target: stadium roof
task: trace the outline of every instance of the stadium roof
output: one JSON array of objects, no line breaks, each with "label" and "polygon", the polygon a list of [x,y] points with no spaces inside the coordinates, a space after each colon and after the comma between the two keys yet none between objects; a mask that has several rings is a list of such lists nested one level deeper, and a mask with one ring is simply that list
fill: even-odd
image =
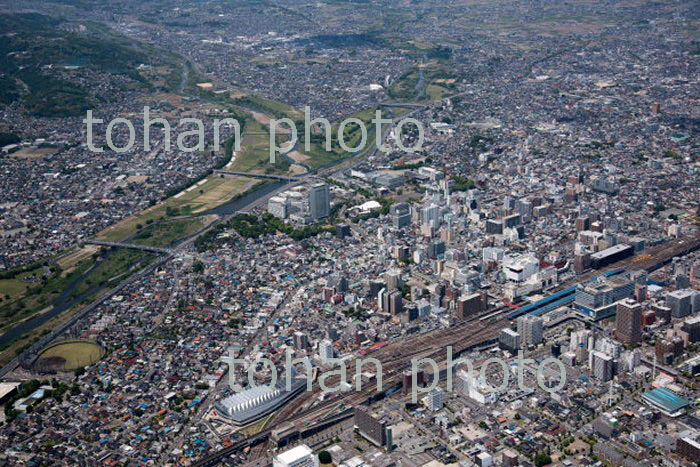
[{"label": "stadium roof", "polygon": [[690,401],[681,397],[669,389],[663,388],[657,388],[647,392],[642,397],[653,406],[658,408],[669,415],[679,415],[682,410],[690,404]]},{"label": "stadium roof", "polygon": [[237,423],[248,423],[265,415],[278,408],[300,392],[306,385],[306,379],[294,378],[291,385],[291,391],[286,391],[286,381],[280,381],[274,386],[260,386],[251,388],[228,397],[218,402],[216,406],[221,414]]}]

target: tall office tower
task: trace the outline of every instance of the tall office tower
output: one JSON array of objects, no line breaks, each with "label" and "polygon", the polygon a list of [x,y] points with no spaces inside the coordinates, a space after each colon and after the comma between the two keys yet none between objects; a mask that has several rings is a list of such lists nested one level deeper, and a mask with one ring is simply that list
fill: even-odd
[{"label": "tall office tower", "polygon": [[378,414],[367,411],[368,409],[356,407],[354,410],[354,425],[360,435],[377,446],[385,446],[387,443],[386,433],[387,423]]},{"label": "tall office tower", "polygon": [[696,292],[690,289],[682,289],[670,292],[666,295],[666,306],[669,307],[674,318],[681,318],[686,316],[691,313],[693,298]]},{"label": "tall office tower", "polygon": [[392,314],[400,314],[403,310],[403,301],[401,291],[395,290],[388,294],[388,307],[386,311],[390,312]]},{"label": "tall office tower", "polygon": [[610,381],[613,377],[613,357],[598,351],[592,351],[590,354],[590,359],[591,369],[594,376],[601,381],[604,382]]},{"label": "tall office tower", "polygon": [[522,223],[521,216],[520,214],[514,214],[502,218],[504,228],[512,228],[517,226]]},{"label": "tall office tower", "polygon": [[517,331],[521,338],[521,345],[524,349],[530,345],[537,345],[541,343],[543,338],[543,319],[539,317],[527,314],[517,319]]},{"label": "tall office tower", "polygon": [[647,295],[647,285],[645,284],[639,283],[635,283],[635,290],[634,294],[635,296],[635,300],[640,303],[646,301]]},{"label": "tall office tower", "polygon": [[294,339],[295,347],[300,350],[303,350],[308,348],[309,347],[309,343],[308,338],[304,333],[298,331],[294,333]]},{"label": "tall office tower", "polygon": [[329,340],[323,340],[319,346],[319,357],[323,363],[327,363],[334,358],[334,352],[333,343]]},{"label": "tall office tower", "polygon": [[330,326],[327,330],[327,338],[332,342],[338,339],[339,335],[338,330],[334,327]]},{"label": "tall office tower", "polygon": [[475,293],[468,296],[462,296],[457,299],[457,319],[464,320],[473,316],[486,310],[484,304],[482,295],[478,293]]},{"label": "tall office tower", "polygon": [[446,246],[444,241],[435,241],[431,242],[428,248],[428,251],[430,258],[435,259],[442,255],[446,250]]},{"label": "tall office tower", "polygon": [[436,388],[429,393],[424,399],[427,406],[429,410],[434,411],[439,411],[444,407],[445,395],[443,390],[439,388]]},{"label": "tall office tower", "polygon": [[422,223],[426,225],[431,225],[437,228],[440,224],[440,209],[438,205],[434,203],[422,209],[421,212]]},{"label": "tall office tower", "polygon": [[499,220],[488,219],[485,224],[486,234],[503,234],[503,224],[502,220],[498,219]]},{"label": "tall office tower", "polygon": [[589,230],[590,228],[590,218],[587,216],[581,216],[576,219],[576,230],[578,231],[582,231]]},{"label": "tall office tower", "polygon": [[512,353],[516,353],[520,347],[520,335],[516,332],[509,328],[504,328],[499,336],[499,345],[501,349],[506,350]]},{"label": "tall office tower", "polygon": [[516,204],[516,200],[513,198],[509,196],[505,196],[503,200],[503,208],[507,211],[509,211],[515,208]]},{"label": "tall office tower", "polygon": [[631,299],[625,299],[617,304],[616,331],[616,339],[627,345],[631,345],[639,343],[642,337],[642,305]]},{"label": "tall office tower", "polygon": [[387,290],[393,290],[401,288],[403,284],[401,277],[401,269],[394,268],[385,272],[384,277],[386,285]]},{"label": "tall office tower", "polygon": [[411,224],[411,211],[409,203],[397,203],[391,206],[390,211],[393,227],[399,229]]},{"label": "tall office tower", "polygon": [[527,200],[523,199],[517,201],[516,206],[518,212],[522,218],[526,218],[528,219],[532,217],[533,211],[533,203]]},{"label": "tall office tower", "polygon": [[309,193],[309,206],[312,219],[317,220],[328,217],[330,213],[330,194],[328,186],[323,183],[318,183],[311,186]]}]

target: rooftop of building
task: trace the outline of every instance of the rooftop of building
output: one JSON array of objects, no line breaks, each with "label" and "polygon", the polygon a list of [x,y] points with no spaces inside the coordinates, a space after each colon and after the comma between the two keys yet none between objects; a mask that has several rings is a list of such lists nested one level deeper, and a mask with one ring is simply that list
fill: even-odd
[{"label": "rooftop of building", "polygon": [[670,413],[675,413],[690,405],[690,401],[681,397],[674,392],[666,388],[657,388],[643,394],[643,398],[645,399],[654,405],[659,407]]}]

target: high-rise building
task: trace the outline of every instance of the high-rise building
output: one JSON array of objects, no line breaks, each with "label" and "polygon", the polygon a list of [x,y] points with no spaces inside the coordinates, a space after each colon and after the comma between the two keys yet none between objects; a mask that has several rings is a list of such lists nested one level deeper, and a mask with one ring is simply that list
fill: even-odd
[{"label": "high-rise building", "polygon": [[521,215],[519,214],[512,214],[514,215],[507,216],[502,219],[504,229],[505,228],[512,228],[517,226],[522,223],[521,220]]},{"label": "high-rise building", "polygon": [[316,183],[311,186],[309,192],[309,207],[311,216],[313,220],[324,219],[330,215],[330,194],[329,187],[323,183]]},{"label": "high-rise building", "polygon": [[521,345],[520,338],[520,334],[513,330],[509,328],[504,328],[499,336],[499,344],[502,349],[509,351],[513,353],[517,352]]},{"label": "high-rise building", "polygon": [[312,450],[306,445],[302,444],[280,454],[273,459],[273,467],[318,467],[319,463],[318,458],[314,455]]},{"label": "high-rise building", "polygon": [[268,202],[268,212],[274,216],[281,219],[286,219],[289,214],[289,203],[287,199],[279,196],[275,196],[270,198]]},{"label": "high-rise building", "polygon": [[682,354],[684,347],[684,342],[679,336],[674,336],[667,339],[657,340],[655,347],[655,354],[658,362],[662,364],[670,364],[678,356]]},{"label": "high-rise building", "polygon": [[[413,390],[413,377],[414,375],[412,371],[408,370],[401,374],[402,390],[402,394],[410,394]],[[416,386],[419,387],[423,387],[425,379],[425,376],[423,370],[418,369],[415,374]]]},{"label": "high-rise building", "polygon": [[579,231],[585,231],[590,229],[590,218],[587,216],[579,216],[576,220],[576,230]]},{"label": "high-rise building", "polygon": [[484,311],[487,308],[485,308],[482,295],[478,293],[475,293],[470,295],[461,297],[457,299],[457,319],[464,320]]},{"label": "high-rise building", "polygon": [[601,352],[595,350],[590,352],[591,369],[594,376],[601,381],[604,382],[610,381],[613,377],[613,372],[614,368],[613,363],[613,357]]},{"label": "high-rise building", "polygon": [[631,299],[625,299],[617,303],[616,330],[616,338],[621,342],[627,345],[631,345],[639,343],[642,337],[642,313],[643,309],[641,304]]},{"label": "high-rise building", "polygon": [[591,262],[590,258],[591,254],[585,251],[575,255],[574,262],[574,272],[577,274],[581,274],[590,267]]},{"label": "high-rise building", "polygon": [[478,467],[491,467],[493,464],[493,456],[490,454],[486,452],[481,452],[476,455],[476,456],[475,460]]},{"label": "high-rise building", "polygon": [[333,343],[329,340],[323,340],[319,345],[319,356],[322,362],[326,364],[330,362],[330,360],[334,358],[334,350]]},{"label": "high-rise building", "polygon": [[336,236],[341,239],[351,236],[351,230],[349,225],[347,224],[341,223],[336,226]]},{"label": "high-rise building", "polygon": [[691,313],[694,295],[698,292],[690,289],[682,289],[670,292],[666,295],[666,306],[669,307],[674,318],[681,318],[686,316]]},{"label": "high-rise building", "polygon": [[396,268],[388,270],[384,273],[384,275],[387,290],[395,290],[400,288],[403,286],[403,282],[401,278],[401,270]]},{"label": "high-rise building", "polygon": [[591,316],[594,319],[601,319],[613,315],[616,310],[616,303],[622,299],[632,297],[634,292],[634,284],[627,278],[622,276],[598,280],[588,284],[579,285],[576,290],[575,301],[575,305],[576,309]]},{"label": "high-rise building", "polygon": [[299,331],[298,331],[294,333],[294,339],[295,347],[300,350],[303,350],[308,348],[309,347],[309,343],[308,338],[305,334]]},{"label": "high-rise building", "polygon": [[356,407],[354,410],[354,425],[358,432],[366,439],[378,446],[386,446],[386,433],[387,423],[376,414],[368,412],[362,408]]},{"label": "high-rise building", "polygon": [[539,317],[527,314],[517,319],[517,332],[520,336],[521,343],[521,347],[526,348],[531,345],[537,346],[542,342],[543,336],[543,319]]},{"label": "high-rise building", "polygon": [[390,213],[392,220],[393,228],[400,229],[411,224],[411,211],[409,203],[397,203],[392,205],[390,209]]},{"label": "high-rise building", "polygon": [[516,204],[517,210],[523,220],[524,219],[528,220],[532,217],[533,211],[533,205],[530,201],[523,199],[518,200]]},{"label": "high-rise building", "polygon": [[394,290],[388,294],[388,306],[385,310],[394,315],[401,313],[403,310],[403,301],[402,294],[399,290]]},{"label": "high-rise building", "polygon": [[519,463],[519,455],[517,451],[510,449],[506,449],[502,455],[502,463],[504,467],[516,467]]},{"label": "high-rise building", "polygon": [[497,220],[491,219],[486,220],[485,226],[487,234],[503,234],[503,222],[499,219]]},{"label": "high-rise building", "polygon": [[681,456],[694,462],[700,459],[700,444],[699,440],[700,438],[698,432],[693,432],[688,434],[690,436],[679,437],[676,441],[676,452]]},{"label": "high-rise building", "polygon": [[445,394],[443,390],[439,388],[436,388],[431,391],[424,399],[425,404],[429,410],[433,411],[437,411],[441,410],[444,406]]},{"label": "high-rise building", "polygon": [[646,301],[647,295],[647,285],[641,283],[635,282],[635,289],[634,293],[636,301],[641,303],[645,301]]},{"label": "high-rise building", "polygon": [[516,204],[516,201],[513,197],[509,196],[505,196],[503,200],[503,206],[504,210],[509,211],[515,208]]},{"label": "high-rise building", "polygon": [[367,296],[370,297],[377,297],[379,291],[385,287],[384,281],[379,280],[369,280],[366,282]]},{"label": "high-rise building", "polygon": [[688,340],[691,344],[700,341],[700,316],[694,316],[696,317],[686,319],[682,325],[681,330],[688,333]]},{"label": "high-rise building", "polygon": [[427,225],[431,225],[436,228],[440,226],[440,207],[435,204],[431,204],[421,210],[422,223]]},{"label": "high-rise building", "polygon": [[433,259],[437,258],[443,254],[446,250],[446,246],[444,241],[435,241],[430,243],[428,251],[430,257]]}]

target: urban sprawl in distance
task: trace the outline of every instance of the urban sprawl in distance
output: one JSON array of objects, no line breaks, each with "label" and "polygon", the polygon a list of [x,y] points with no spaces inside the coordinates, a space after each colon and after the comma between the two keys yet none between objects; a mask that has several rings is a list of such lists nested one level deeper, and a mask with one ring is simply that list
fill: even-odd
[{"label": "urban sprawl in distance", "polygon": [[0,0],[0,466],[202,466],[287,467],[696,466],[700,458],[700,4],[698,0],[149,0]]}]

